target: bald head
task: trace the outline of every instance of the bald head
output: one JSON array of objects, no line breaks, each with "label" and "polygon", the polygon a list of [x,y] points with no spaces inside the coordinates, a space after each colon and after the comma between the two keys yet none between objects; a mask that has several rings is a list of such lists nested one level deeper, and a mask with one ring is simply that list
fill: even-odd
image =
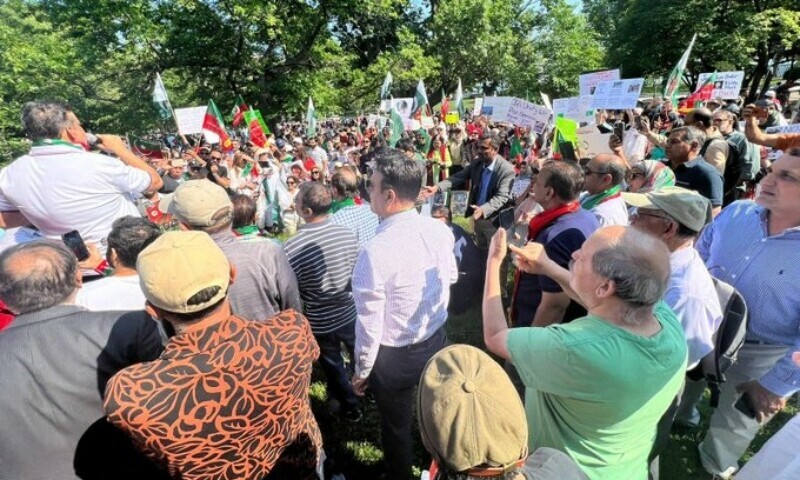
[{"label": "bald head", "polygon": [[61,304],[70,299],[80,285],[77,257],[62,243],[50,240],[41,240],[15,246],[6,250],[0,254],[0,296],[12,312],[19,314],[30,313]]},{"label": "bald head", "polygon": [[355,198],[358,194],[358,184],[357,177],[352,168],[340,168],[335,172],[331,178],[331,185],[334,190],[334,195],[336,199]]},{"label": "bald head", "polygon": [[592,268],[596,274],[613,281],[615,285],[615,296],[632,308],[652,307],[663,297],[670,273],[669,252],[665,244],[655,237],[630,227],[610,226],[598,230],[590,238],[593,244]]},{"label": "bald head", "polygon": [[686,125],[693,126],[706,130],[712,126],[713,113],[707,108],[697,108],[688,113],[686,117]]},{"label": "bald head", "polygon": [[626,165],[622,158],[616,155],[610,154],[597,154],[587,165],[587,172],[585,188],[589,193],[594,194],[599,193],[622,183],[626,173]]}]

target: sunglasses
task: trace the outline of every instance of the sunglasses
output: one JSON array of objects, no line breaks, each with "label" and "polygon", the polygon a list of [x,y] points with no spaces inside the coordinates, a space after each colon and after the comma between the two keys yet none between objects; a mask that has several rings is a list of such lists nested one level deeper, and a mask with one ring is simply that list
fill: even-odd
[{"label": "sunglasses", "polygon": [[321,173],[318,171],[312,171],[311,174],[314,175],[316,174],[317,175]]}]

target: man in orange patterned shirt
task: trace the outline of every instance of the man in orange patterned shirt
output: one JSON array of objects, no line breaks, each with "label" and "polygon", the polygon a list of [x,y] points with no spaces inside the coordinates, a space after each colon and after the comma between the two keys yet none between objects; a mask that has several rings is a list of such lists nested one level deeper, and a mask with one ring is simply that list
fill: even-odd
[{"label": "man in orange patterned shirt", "polygon": [[306,318],[290,309],[262,323],[249,322],[232,315],[226,295],[235,273],[223,253],[206,233],[194,232],[166,232],[140,254],[137,264],[148,313],[174,332],[159,360],[127,367],[112,378],[106,391],[105,408],[109,421],[130,436],[137,447],[157,463],[167,468],[171,476],[187,480],[288,478],[317,479],[322,452],[320,432],[310,407],[308,392],[313,362],[320,353]]}]

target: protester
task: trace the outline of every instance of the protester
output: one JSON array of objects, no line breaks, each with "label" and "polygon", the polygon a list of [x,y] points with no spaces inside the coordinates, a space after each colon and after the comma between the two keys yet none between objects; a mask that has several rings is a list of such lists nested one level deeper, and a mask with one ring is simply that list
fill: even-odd
[{"label": "protester", "polygon": [[[712,275],[730,284],[740,292],[748,307],[747,339],[738,354],[738,359],[726,372],[726,382],[722,384],[719,406],[712,414],[709,430],[699,447],[701,462],[706,471],[729,479],[738,470],[738,461],[762,426],[768,422],[786,403],[786,399],[800,389],[800,369],[791,360],[791,355],[800,341],[800,318],[795,314],[800,295],[796,286],[799,280],[793,266],[800,264],[800,204],[796,201],[800,193],[800,148],[791,148],[773,163],[761,183],[761,191],[755,202],[749,201],[734,202],[701,234],[696,247]],[[733,406],[743,394],[753,407],[753,416],[741,412]]]},{"label": "protester", "polygon": [[777,150],[786,151],[791,148],[795,148],[800,147],[800,133],[767,134],[763,132],[759,125],[758,111],[759,107],[751,104],[744,107],[742,112],[742,116],[745,122],[745,134],[750,142],[761,145],[773,148]]},{"label": "protester", "polygon": [[[157,463],[166,467],[173,477],[207,479],[246,479],[283,478],[316,479],[322,456],[321,435],[311,410],[308,394],[313,360],[320,354],[306,320],[298,312],[289,311],[255,322],[248,322],[232,313],[227,293],[236,276],[236,269],[230,265],[223,252],[204,232],[167,232],[140,254],[137,265],[147,303],[146,312],[176,332],[167,343],[163,354],[156,360],[126,368],[113,377],[108,385],[104,406],[109,422],[129,434],[136,446]],[[151,402],[153,398],[169,399],[163,402]]]},{"label": "protester", "polygon": [[685,122],[686,126],[691,126],[696,128],[705,134],[705,140],[699,152],[703,159],[718,170],[720,174],[724,174],[729,154],[729,147],[713,120],[713,114],[708,108],[696,108],[689,112],[686,117]]},{"label": "protester", "polygon": [[255,321],[263,321],[281,311],[288,309],[302,310],[295,278],[285,253],[274,242],[239,242],[232,231],[233,204],[224,189],[207,180],[188,181],[178,188],[166,205],[162,202],[161,208],[175,216],[183,230],[198,230],[207,233],[225,253],[237,271],[237,281],[232,284],[229,297],[232,310],[238,317]]},{"label": "protester", "polygon": [[430,480],[447,480],[465,478],[525,480],[578,480],[587,478],[566,454],[551,448],[539,448],[530,455],[527,447],[528,431],[524,409],[507,376],[491,357],[477,348],[465,345],[453,345],[438,352],[426,364],[419,383],[419,427],[424,446],[434,459]]},{"label": "protester", "polygon": [[0,297],[17,317],[0,335],[0,357],[3,373],[0,377],[0,428],[5,438],[0,444],[0,479],[18,479],[75,478],[73,462],[78,441],[90,425],[103,415],[102,401],[106,383],[118,371],[130,365],[157,358],[162,348],[156,324],[142,312],[91,312],[73,303],[81,283],[80,269],[74,254],[58,241],[38,240],[9,248],[0,254]]},{"label": "protester", "polygon": [[98,135],[100,146],[104,151],[117,157],[87,152],[89,145],[86,133],[77,117],[67,105],[54,102],[37,101],[25,103],[22,110],[22,121],[26,135],[33,145],[28,155],[19,158],[0,172],[0,229],[33,224],[45,236],[55,238],[74,230],[78,231],[86,243],[102,247],[115,219],[128,215],[137,215],[138,211],[132,199],[132,195],[158,190],[164,185],[156,170],[128,150],[120,138],[113,135]]},{"label": "protester", "polygon": [[331,223],[348,227],[356,236],[359,248],[363,247],[366,243],[374,237],[378,228],[379,219],[377,214],[372,211],[368,205],[358,205],[355,200],[359,193],[358,188],[358,181],[355,171],[349,168],[343,168],[336,171],[331,178],[332,199],[333,197]]},{"label": "protester", "polygon": [[521,249],[511,246],[522,271],[547,275],[557,280],[565,291],[587,308],[589,314],[568,324],[539,328],[507,328],[500,299],[500,264],[506,253],[505,231],[500,230],[494,238],[488,262],[483,311],[484,341],[491,352],[514,363],[526,387],[526,407],[529,430],[529,450],[548,447],[567,452],[590,478],[646,479],[648,471],[648,457],[655,437],[657,424],[681,387],[686,365],[686,339],[672,311],[660,301],[665,291],[669,274],[669,253],[661,241],[631,228],[614,226],[596,231],[573,256],[575,261],[569,272],[548,258],[542,244],[530,243]]},{"label": "protester", "polygon": [[357,394],[363,394],[368,384],[374,394],[381,420],[381,434],[387,478],[409,480],[412,468],[412,396],[424,365],[431,356],[446,345],[447,338],[444,327],[451,284],[456,282],[458,274],[453,253],[454,237],[443,223],[419,215],[414,207],[418,195],[422,172],[413,161],[397,150],[376,155],[374,168],[370,181],[371,208],[382,220],[374,237],[360,249],[354,270],[352,284],[357,310],[354,389]]},{"label": "protester", "polygon": [[665,187],[670,187],[675,185],[675,175],[669,167],[660,161],[650,160],[644,160],[631,166],[631,168],[626,178],[629,193],[646,193],[659,190]]},{"label": "protester", "polygon": [[188,162],[182,159],[174,159],[167,162],[168,169],[161,177],[163,185],[159,192],[165,194],[172,193],[185,180],[184,175]]},{"label": "protester", "polygon": [[106,259],[109,266],[113,268],[113,272],[110,276],[84,284],[77,292],[76,304],[82,306],[91,311],[121,310],[126,311],[143,310],[145,301],[136,270],[136,261],[140,252],[157,238],[162,233],[159,228],[145,218],[128,216],[117,219],[112,225],[112,229],[108,236],[108,248]]},{"label": "protester", "polygon": [[485,258],[467,231],[453,222],[451,210],[444,205],[434,206],[431,212],[431,217],[441,221],[449,227],[454,237],[454,253],[459,274],[457,282],[451,286],[451,300],[448,310],[451,314],[458,314],[463,313],[476,304],[476,300],[480,298],[480,293],[484,280]]},{"label": "protester", "polygon": [[607,154],[598,154],[588,163],[584,169],[585,182],[583,187],[587,193],[581,197],[580,202],[582,208],[593,213],[601,226],[619,225],[624,226],[628,224],[627,211],[625,204],[621,197],[622,185],[626,172],[625,163],[619,156]]},{"label": "protester", "polygon": [[756,146],[748,141],[744,134],[734,129],[737,116],[726,110],[721,109],[714,113],[713,121],[728,144],[729,152],[723,176],[724,186],[723,206],[726,206],[734,201],[745,197],[749,192],[750,184],[758,175],[760,168],[760,153]]},{"label": "protester", "polygon": [[231,200],[233,209],[231,229],[238,242],[254,242],[269,241],[269,238],[261,232],[257,225],[257,208],[255,200],[251,197],[247,195],[237,195]]},{"label": "protester", "polygon": [[666,154],[676,179],[674,185],[696,191],[711,201],[713,214],[718,214],[721,209],[723,198],[723,184],[722,175],[702,158],[699,153],[705,141],[703,133],[698,129],[691,127],[678,127],[670,131],[666,148]]},{"label": "protester", "polygon": [[430,149],[427,156],[427,159],[430,165],[434,185],[450,176],[449,170],[452,165],[452,159],[445,139],[441,136],[436,135],[432,140]]}]

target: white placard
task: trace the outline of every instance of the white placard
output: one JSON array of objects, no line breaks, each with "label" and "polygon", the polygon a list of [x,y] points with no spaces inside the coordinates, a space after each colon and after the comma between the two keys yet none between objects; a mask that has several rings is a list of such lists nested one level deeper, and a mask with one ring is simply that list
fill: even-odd
[{"label": "white placard", "polygon": [[616,80],[620,79],[620,69],[612,69],[614,70],[609,70],[579,75],[579,94],[582,96],[589,96],[593,95],[597,84],[602,81]]},{"label": "white placard", "polygon": [[636,107],[644,82],[644,78],[634,78],[621,80],[603,81],[597,84],[592,99],[591,107],[595,109],[607,109],[622,110]]},{"label": "white placard", "polygon": [[390,112],[393,108],[397,110],[398,113],[403,120],[404,128],[406,130],[412,130],[413,128],[411,116],[413,104],[413,98],[394,98],[381,101],[380,109],[381,111]]},{"label": "white placard", "polygon": [[481,111],[483,103],[483,97],[479,97],[481,98],[474,98],[473,116],[478,117],[481,113]]},{"label": "white placard", "polygon": [[518,126],[529,127],[536,133],[542,133],[547,125],[551,114],[550,110],[545,107],[533,104],[524,100],[512,97],[485,97],[481,111],[481,113],[497,121],[506,121]]},{"label": "white placard", "polygon": [[800,133],[800,124],[793,124],[785,126],[775,126],[766,128],[765,132],[769,134],[778,133],[778,134],[785,133]]},{"label": "white placard", "polygon": [[[744,71],[735,71],[731,72],[717,72],[717,76],[715,82],[711,98],[734,99],[738,99],[742,86],[744,75]],[[698,79],[698,86],[703,85],[704,82],[714,74],[712,73],[701,73]]]},{"label": "white placard", "polygon": [[596,126],[581,127],[577,130],[579,154],[583,157],[593,157],[601,153],[613,153],[608,145],[611,133],[604,134],[599,132]]},{"label": "white placard", "polygon": [[553,112],[556,117],[560,116],[571,119],[580,123],[595,124],[595,111],[591,108],[592,96],[582,96],[580,97],[571,97],[553,100]]},{"label": "white placard", "polygon": [[201,133],[207,106],[201,106],[199,107],[193,107],[179,108],[174,110],[177,125],[180,133],[185,135]]}]

